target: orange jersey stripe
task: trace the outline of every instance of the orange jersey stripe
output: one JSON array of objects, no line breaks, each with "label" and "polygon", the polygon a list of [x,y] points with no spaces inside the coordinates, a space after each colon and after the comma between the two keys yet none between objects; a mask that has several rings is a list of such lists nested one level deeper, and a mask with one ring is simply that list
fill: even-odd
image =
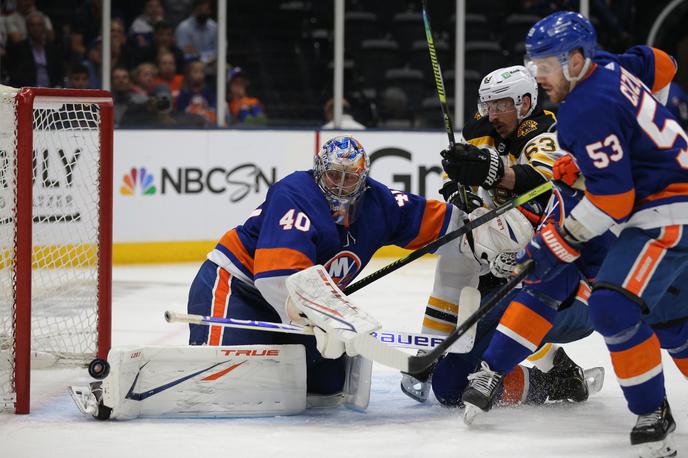
[{"label": "orange jersey stripe", "polygon": [[[216,279],[216,283],[213,292],[213,302],[211,316],[223,318],[226,316],[228,299],[230,292],[229,283],[231,279],[229,272],[220,267],[217,268],[218,273]],[[210,346],[218,346],[221,342],[223,327],[219,326],[211,326],[208,342]]]},{"label": "orange jersey stripe", "polygon": [[244,246],[237,233],[236,229],[232,229],[223,235],[219,242],[219,243],[225,247],[252,273],[254,272],[254,260]]},{"label": "orange jersey stripe", "polygon": [[654,81],[651,90],[654,93],[662,89],[672,81],[677,71],[676,64],[669,54],[657,48],[652,48],[655,59],[655,64]]},{"label": "orange jersey stripe", "polygon": [[521,402],[523,398],[525,387],[525,380],[526,374],[524,373],[525,369],[521,366],[516,366],[513,370],[506,375],[503,382],[504,386],[503,392],[500,401],[504,403],[512,404],[516,404]]},{"label": "orange jersey stripe", "polygon": [[313,265],[313,262],[303,253],[297,250],[285,248],[265,248],[255,250],[255,266],[254,275],[264,272],[279,270],[303,270]]},{"label": "orange jersey stripe", "polygon": [[680,226],[676,225],[664,227],[660,234],[660,238],[648,241],[633,265],[632,269],[622,284],[624,288],[638,296],[641,296],[647,284],[655,271],[656,267],[661,260],[667,248],[673,247],[681,238],[682,231]]},{"label": "orange jersey stripe", "polygon": [[615,219],[619,220],[624,218],[630,214],[634,206],[635,196],[635,189],[632,189],[626,192],[618,194],[602,195],[596,195],[592,194],[588,191],[585,192],[586,197],[598,208]]},{"label": "orange jersey stripe", "polygon": [[446,323],[438,321],[432,318],[426,316],[424,318],[422,326],[433,330],[438,331],[444,334],[448,334],[452,332],[457,326]]},{"label": "orange jersey stripe", "polygon": [[660,343],[654,334],[643,342],[633,347],[626,350],[615,352],[611,351],[611,358],[616,374],[619,379],[627,379],[640,376],[648,372],[658,366],[661,362]]},{"label": "orange jersey stripe", "polygon": [[688,358],[673,358],[673,360],[675,364],[683,375],[688,378]]},{"label": "orange jersey stripe", "polygon": [[540,315],[523,304],[514,300],[508,307],[499,323],[530,342],[538,347],[543,338],[552,327],[552,324]]},{"label": "orange jersey stripe", "polygon": [[665,188],[661,191],[647,196],[639,201],[640,204],[644,204],[652,201],[664,198],[668,198],[678,196],[688,196],[688,183],[673,183]]},{"label": "orange jersey stripe", "polygon": [[427,200],[426,203],[420,229],[416,237],[407,245],[403,248],[414,250],[438,238],[443,224],[447,209],[446,203],[435,200]]}]

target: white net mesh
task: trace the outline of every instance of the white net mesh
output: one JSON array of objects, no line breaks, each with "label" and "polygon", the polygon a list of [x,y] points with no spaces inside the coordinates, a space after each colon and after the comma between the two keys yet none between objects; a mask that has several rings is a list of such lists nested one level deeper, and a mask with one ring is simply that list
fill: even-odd
[{"label": "white net mesh", "polygon": [[[33,196],[31,307],[31,352],[45,352],[57,356],[60,362],[86,361],[93,358],[97,349],[98,295],[99,215],[100,113],[98,104],[65,104],[44,99],[36,99],[33,111]],[[12,281],[12,261],[3,262],[0,277],[0,317],[2,324],[3,347],[12,348],[14,303],[11,294],[6,294]],[[12,255],[13,227],[6,227],[0,234],[3,252]],[[12,395],[11,373],[0,377],[0,391],[6,399]],[[16,148],[8,147],[9,155],[16,154]],[[13,193],[11,185],[3,192]],[[0,361],[0,372],[6,372]],[[2,122],[4,131],[5,119],[3,115]]]}]

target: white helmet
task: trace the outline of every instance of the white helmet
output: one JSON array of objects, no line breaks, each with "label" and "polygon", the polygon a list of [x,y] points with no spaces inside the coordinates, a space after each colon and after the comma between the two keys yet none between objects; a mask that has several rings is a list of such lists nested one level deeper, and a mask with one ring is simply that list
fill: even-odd
[{"label": "white helmet", "polygon": [[[479,96],[478,109],[482,117],[487,115],[487,102],[510,97],[513,101],[517,111],[517,118],[520,120],[532,114],[537,104],[538,96],[538,88],[537,81],[524,66],[517,65],[498,69],[493,71],[482,79],[479,89]],[[523,97],[527,94],[530,96],[531,102],[530,110],[523,116],[520,115],[520,111],[523,101]]]}]

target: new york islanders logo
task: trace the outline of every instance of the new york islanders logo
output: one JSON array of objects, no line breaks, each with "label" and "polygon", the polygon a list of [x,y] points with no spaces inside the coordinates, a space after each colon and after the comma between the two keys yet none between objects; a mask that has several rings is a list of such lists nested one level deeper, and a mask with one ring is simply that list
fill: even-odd
[{"label": "new york islanders logo", "polygon": [[350,251],[341,251],[324,264],[324,267],[335,282],[341,287],[348,285],[351,281],[361,269],[362,264],[360,258],[354,253]]},{"label": "new york islanders logo", "polygon": [[125,195],[134,195],[138,187],[139,193],[143,195],[151,195],[155,194],[157,190],[153,183],[154,179],[153,175],[148,172],[145,167],[141,167],[138,169],[134,167],[129,172],[123,176],[123,180],[120,189],[120,194]]}]

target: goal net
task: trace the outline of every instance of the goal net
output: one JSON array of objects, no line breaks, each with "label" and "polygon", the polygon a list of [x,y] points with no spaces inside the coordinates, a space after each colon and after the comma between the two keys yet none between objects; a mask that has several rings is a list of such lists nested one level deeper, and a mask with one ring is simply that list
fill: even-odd
[{"label": "goal net", "polygon": [[0,85],[0,410],[29,413],[30,369],[53,364],[81,364],[97,356],[105,357],[110,345],[112,169],[112,101],[107,91],[30,88],[16,89]]}]

